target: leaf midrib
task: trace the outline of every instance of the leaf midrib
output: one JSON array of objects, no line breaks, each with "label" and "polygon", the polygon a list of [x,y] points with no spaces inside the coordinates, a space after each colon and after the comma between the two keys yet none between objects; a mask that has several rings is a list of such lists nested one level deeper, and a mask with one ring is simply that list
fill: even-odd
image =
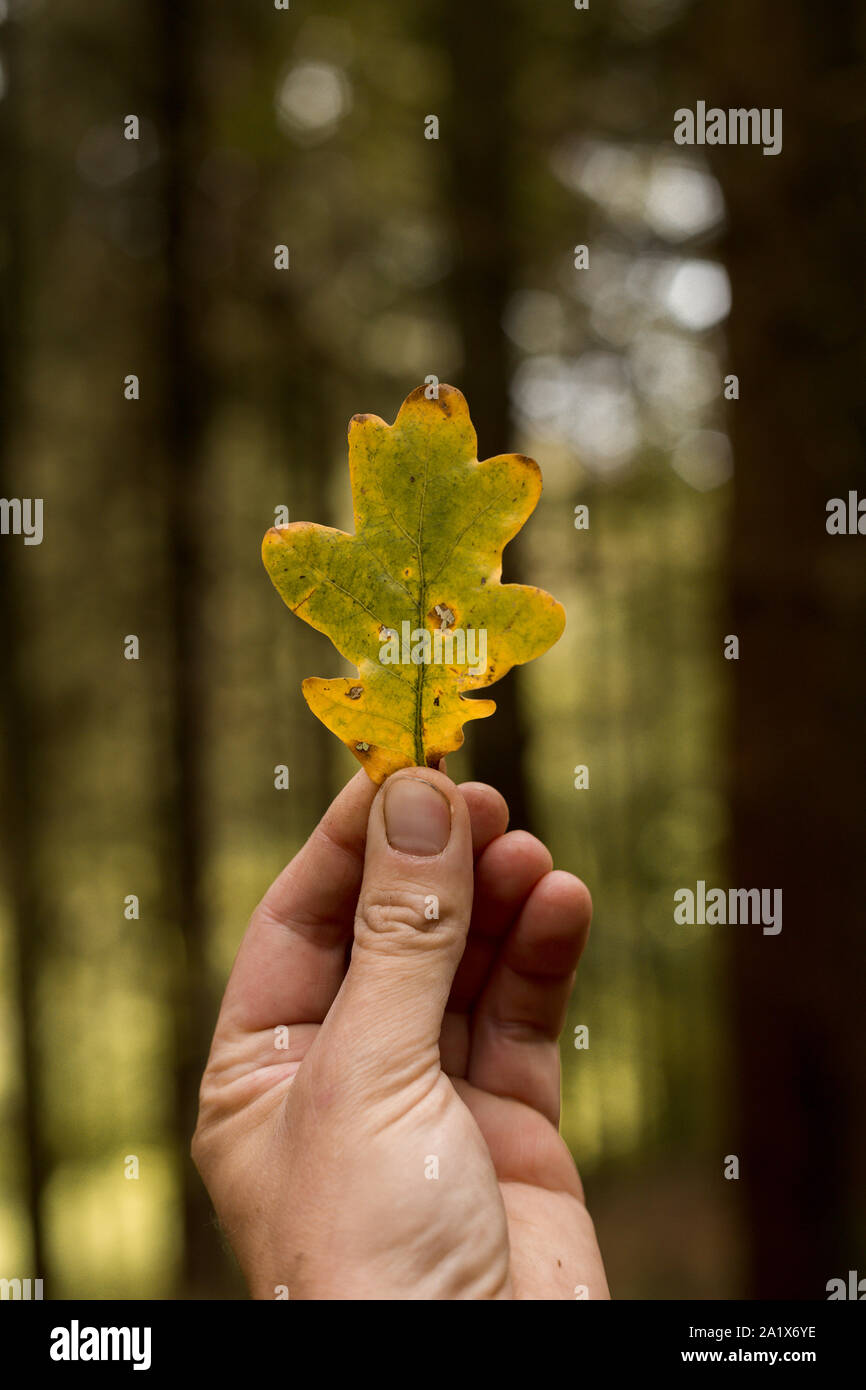
[{"label": "leaf midrib", "polygon": [[[425,462],[424,478],[419,509],[418,528],[415,544],[419,575],[419,621],[422,626],[425,621],[427,588],[424,563],[422,536],[427,487],[429,476],[430,458],[429,450]],[[425,664],[422,660],[418,667],[414,727],[415,761],[418,766],[426,766],[426,751],[424,747],[423,726],[423,703],[425,672]]]}]

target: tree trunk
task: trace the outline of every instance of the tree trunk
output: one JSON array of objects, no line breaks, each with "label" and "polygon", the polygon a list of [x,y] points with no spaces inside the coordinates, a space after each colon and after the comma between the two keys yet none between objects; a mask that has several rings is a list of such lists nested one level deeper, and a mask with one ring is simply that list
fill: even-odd
[{"label": "tree trunk", "polygon": [[[741,399],[729,405],[736,464],[730,630],[741,639],[734,680],[732,885],[783,889],[783,929],[776,937],[749,926],[729,927],[733,1037],[737,1071],[740,1177],[749,1242],[748,1297],[824,1299],[827,1280],[864,1266],[862,1088],[866,1067],[866,1033],[862,1030],[864,913],[863,885],[866,538],[826,533],[826,503],[866,484],[864,285],[863,34],[861,9],[850,0],[826,9],[807,0],[773,0],[762,6],[734,0],[698,14],[699,63],[706,75],[693,91],[714,106],[783,108],[783,153],[765,158],[758,147],[708,149],[730,210],[727,261],[733,288],[730,370],[739,376]],[[681,104],[695,104],[681,87]]]},{"label": "tree trunk", "polygon": [[173,1004],[175,1033],[175,1125],[183,1210],[183,1258],[179,1273],[181,1293],[189,1297],[213,1296],[222,1263],[208,1197],[189,1159],[189,1143],[196,1119],[198,1087],[214,1021],[207,983],[208,904],[204,886],[206,859],[204,723],[205,719],[204,572],[200,523],[203,462],[203,429],[207,407],[207,369],[199,348],[197,321],[199,302],[193,206],[195,178],[201,153],[201,115],[195,60],[205,19],[193,6],[162,0],[158,12],[158,46],[162,65],[161,124],[164,210],[166,221],[165,281],[159,349],[163,375],[161,385],[165,450],[165,486],[170,687],[170,794],[165,843],[164,874],[171,923],[181,931],[184,945]]},{"label": "tree trunk", "polygon": [[[510,0],[497,7],[495,24],[486,12],[450,0],[437,7],[442,43],[451,67],[451,97],[441,120],[440,141],[447,164],[447,202],[457,256],[449,284],[454,316],[462,340],[464,363],[460,386],[466,396],[478,434],[480,459],[505,452],[510,448],[512,426],[509,401],[510,361],[502,322],[512,285],[514,210],[512,204],[514,152],[508,98],[514,87],[515,55],[518,50],[517,13]],[[474,776],[497,787],[509,802],[512,828],[529,826],[531,815],[525,765],[527,739],[521,696],[521,673],[516,669],[490,692],[498,705],[494,718],[473,723],[467,736]],[[518,537],[507,549],[503,576],[506,582],[520,582],[520,541]]]},{"label": "tree trunk", "polygon": [[[20,1275],[44,1279],[48,1297],[52,1296],[52,1276],[49,1264],[40,1202],[51,1164],[42,1124],[43,1095],[38,989],[43,953],[47,908],[38,870],[39,834],[35,759],[39,741],[39,716],[26,676],[29,633],[25,571],[33,573],[36,548],[20,553],[24,538],[9,534],[0,537],[0,591],[3,607],[3,650],[0,662],[0,722],[3,728],[2,799],[5,873],[17,970],[15,979],[21,1054],[21,1128],[24,1150],[25,1208],[30,1224],[32,1267]],[[0,161],[4,170],[0,346],[0,497],[10,499],[29,489],[13,463],[12,454],[23,400],[26,351],[24,332],[26,261],[22,171],[27,167],[19,91],[21,34],[13,17],[4,25],[3,68],[7,86],[0,107]]]}]

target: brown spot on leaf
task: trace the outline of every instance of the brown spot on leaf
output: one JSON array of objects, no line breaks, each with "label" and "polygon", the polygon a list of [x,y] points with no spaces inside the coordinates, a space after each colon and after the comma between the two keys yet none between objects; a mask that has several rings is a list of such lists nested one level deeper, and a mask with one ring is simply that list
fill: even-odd
[{"label": "brown spot on leaf", "polygon": [[443,602],[434,605],[428,613],[427,617],[432,625],[442,631],[453,630],[457,622],[455,609]]},{"label": "brown spot on leaf", "polygon": [[349,698],[353,700],[359,699],[363,693],[363,688],[360,686],[352,686],[347,693]]}]

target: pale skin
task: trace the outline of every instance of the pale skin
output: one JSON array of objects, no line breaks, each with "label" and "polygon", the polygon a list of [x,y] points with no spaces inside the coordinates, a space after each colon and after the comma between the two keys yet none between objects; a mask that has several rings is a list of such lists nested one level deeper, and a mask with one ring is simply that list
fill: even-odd
[{"label": "pale skin", "polygon": [[577,877],[554,869],[546,846],[523,831],[508,832],[506,802],[492,787],[473,782],[458,787],[441,771],[413,767],[394,774],[377,790],[362,770],[342,790],[311,837],[270,888],[250,920],[226,990],[203,1082],[193,1156],[255,1299],[603,1299],[609,1297],[601,1256],[573,1158],[559,1134],[560,1070],[558,1039],[592,912],[588,890]]}]

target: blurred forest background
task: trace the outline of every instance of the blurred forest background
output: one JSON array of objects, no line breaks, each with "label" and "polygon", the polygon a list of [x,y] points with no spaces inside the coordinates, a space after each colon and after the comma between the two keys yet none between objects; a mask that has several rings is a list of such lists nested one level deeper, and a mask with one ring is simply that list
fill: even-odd
[{"label": "blurred forest background", "polygon": [[[866,1266],[863,983],[864,539],[826,535],[826,500],[866,486],[864,471],[864,15],[854,1],[594,0],[586,12],[566,0],[292,0],[291,8],[198,0],[0,0],[1,281],[0,496],[45,498],[44,544],[0,536],[3,889],[0,899],[0,1275],[44,1278],[46,1297],[234,1297],[243,1291],[188,1156],[196,1093],[222,987],[251,908],[356,764],[305,708],[299,680],[340,669],[327,641],[289,616],[263,572],[258,547],[276,511],[351,528],[344,431],[355,411],[393,418],[403,397],[431,373],[467,393],[483,457],[514,447],[540,460],[546,493],[520,541],[506,552],[506,579],[527,575],[566,603],[568,631],[549,656],[494,689],[501,712],[470,730],[450,774],[491,780],[509,796],[515,824],[533,829],[594,891],[595,923],[563,1041],[564,1132],[580,1163],[616,1297],[825,1297],[826,1280]],[[696,104],[784,108],[784,152],[674,145],[673,111]],[[784,889],[784,931],[675,925],[672,893],[696,884]],[[723,659],[726,634],[740,636],[740,661]],[[728,1154],[740,1156],[740,1181],[723,1177]],[[726,374],[738,374],[740,399],[724,399]],[[289,765],[290,790],[274,788],[276,765]],[[140,139],[124,139],[126,115],[140,117]],[[576,1025],[589,1026],[589,1049],[571,1045]],[[139,636],[140,659],[123,658],[127,635]],[[140,400],[124,397],[127,375],[140,377]],[[589,269],[575,269],[576,245],[589,246]]]}]

